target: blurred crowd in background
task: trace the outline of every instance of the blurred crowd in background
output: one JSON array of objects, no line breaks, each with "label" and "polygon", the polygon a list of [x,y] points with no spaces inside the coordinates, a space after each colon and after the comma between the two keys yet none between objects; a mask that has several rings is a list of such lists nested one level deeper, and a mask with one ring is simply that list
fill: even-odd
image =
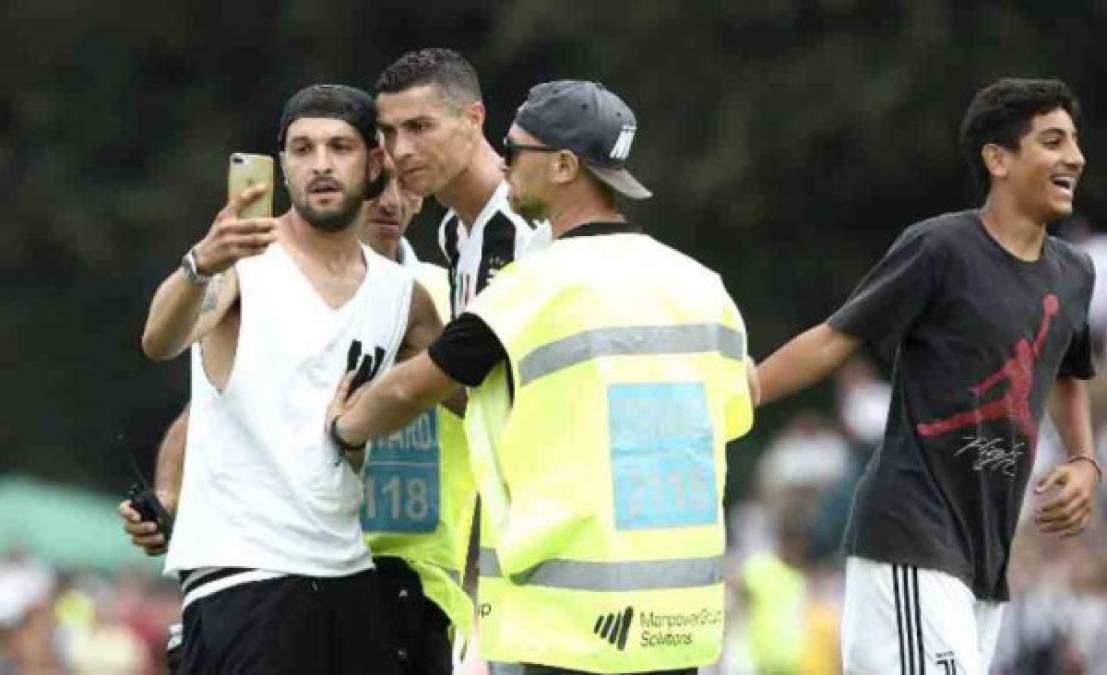
[{"label": "blurred crowd in background", "polygon": [[180,598],[176,583],[158,576],[148,566],[125,569],[112,575],[86,570],[59,570],[16,549],[10,550],[0,558],[0,675],[154,675],[165,672],[165,653],[168,627],[177,620],[180,610]]}]

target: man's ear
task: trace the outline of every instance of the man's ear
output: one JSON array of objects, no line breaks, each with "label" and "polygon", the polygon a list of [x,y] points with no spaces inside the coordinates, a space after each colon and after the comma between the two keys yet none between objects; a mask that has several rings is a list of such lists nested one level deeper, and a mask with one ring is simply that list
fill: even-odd
[{"label": "man's ear", "polygon": [[365,197],[366,200],[374,199],[380,195],[387,185],[388,177],[387,173],[383,169],[385,157],[384,150],[379,147],[369,148],[366,169],[366,178],[368,186]]},{"label": "man's ear", "polygon": [[288,181],[288,175],[285,166],[285,153],[283,149],[278,152],[278,161],[280,173],[280,180],[285,185],[287,191]]},{"label": "man's ear", "polygon": [[382,174],[385,158],[385,152],[382,147],[378,146],[369,149],[368,153],[367,170],[367,179],[371,182],[377,179]]},{"label": "man's ear", "polygon": [[483,128],[487,112],[483,102],[478,100],[471,103],[466,106],[464,111],[464,115],[469,122],[471,126],[475,129],[477,133],[483,133]]},{"label": "man's ear", "polygon": [[1006,178],[1009,172],[1009,164],[1011,151],[998,144],[990,143],[984,145],[981,149],[981,155],[984,165],[991,177],[999,179]]},{"label": "man's ear", "polygon": [[565,184],[573,181],[583,169],[579,157],[571,151],[565,150],[560,150],[552,156],[551,162],[552,166],[551,177],[552,181],[559,184]]}]

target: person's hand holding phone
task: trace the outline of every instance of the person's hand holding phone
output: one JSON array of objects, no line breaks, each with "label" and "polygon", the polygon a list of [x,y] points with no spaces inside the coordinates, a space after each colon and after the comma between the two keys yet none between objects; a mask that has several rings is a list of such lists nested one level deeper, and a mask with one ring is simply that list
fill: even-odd
[{"label": "person's hand holding phone", "polygon": [[[133,545],[141,549],[149,556],[163,555],[167,550],[168,539],[158,522],[145,519],[129,498],[120,502],[117,507],[117,512],[123,522],[123,530],[130,538]],[[158,498],[168,513],[172,514],[175,509],[175,503],[170,495],[159,493]]]},{"label": "person's hand holding phone", "polygon": [[228,203],[217,215],[208,234],[193,248],[197,269],[201,274],[210,275],[221,273],[232,266],[240,259],[261,254],[276,238],[276,219],[272,217],[262,217],[240,218],[241,211],[269,192],[269,185],[255,184],[230,197]]}]

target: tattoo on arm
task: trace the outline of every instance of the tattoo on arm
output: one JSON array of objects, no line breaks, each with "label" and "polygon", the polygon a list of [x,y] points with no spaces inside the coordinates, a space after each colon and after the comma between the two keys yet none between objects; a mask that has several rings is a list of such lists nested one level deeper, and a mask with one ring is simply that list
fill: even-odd
[{"label": "tattoo on arm", "polygon": [[222,288],[223,274],[217,274],[211,280],[206,290],[200,309],[201,313],[207,313],[213,310],[217,307]]}]

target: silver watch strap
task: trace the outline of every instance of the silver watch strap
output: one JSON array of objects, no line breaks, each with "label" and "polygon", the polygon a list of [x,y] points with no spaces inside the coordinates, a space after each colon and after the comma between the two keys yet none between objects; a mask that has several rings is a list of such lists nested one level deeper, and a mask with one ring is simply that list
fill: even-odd
[{"label": "silver watch strap", "polygon": [[212,280],[212,275],[207,275],[203,274],[198,270],[194,253],[194,249],[190,249],[183,257],[181,261],[181,269],[190,283],[196,286],[203,286],[208,284]]}]

